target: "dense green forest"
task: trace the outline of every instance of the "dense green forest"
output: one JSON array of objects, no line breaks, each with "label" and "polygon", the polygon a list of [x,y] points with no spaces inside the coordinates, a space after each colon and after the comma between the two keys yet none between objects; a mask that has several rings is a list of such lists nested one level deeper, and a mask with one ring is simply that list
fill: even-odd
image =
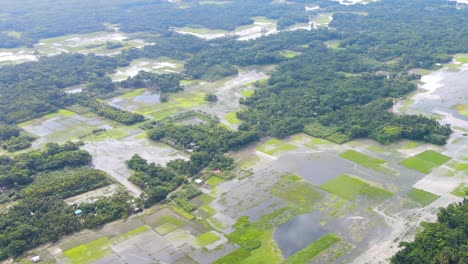
[{"label": "dense green forest", "polygon": [[55,111],[62,107],[73,103],[72,98],[63,92],[63,88],[79,84],[91,82],[102,77],[119,66],[126,66],[128,63],[117,58],[107,57],[100,57],[92,55],[87,56],[78,54],[62,54],[51,57],[43,57],[37,62],[25,63],[13,66],[2,67],[0,73],[0,122],[10,123],[16,123],[44,115]]},{"label": "dense green forest", "polygon": [[180,84],[180,82],[184,77],[180,74],[176,74],[172,73],[166,74],[158,74],[141,71],[134,77],[130,77],[126,80],[119,83],[122,88],[146,88],[153,91],[166,93],[169,92],[178,92],[183,90],[183,88]]},{"label": "dense green forest", "polygon": [[181,27],[194,25],[214,29],[232,30],[239,26],[253,23],[252,17],[259,16],[267,16],[273,19],[278,19],[279,27],[286,27],[298,22],[307,22],[308,18],[303,6],[299,4],[276,4],[269,0],[235,0],[220,4],[205,5],[195,0],[182,1],[185,8],[181,8],[178,4],[167,1],[153,0],[118,0],[90,1],[74,0],[65,2],[56,0],[50,1],[41,1],[25,0],[20,2],[16,1],[8,1],[2,4],[2,13],[7,19],[0,24],[0,31],[15,31],[23,33],[18,40],[7,35],[0,35],[0,39],[7,40],[0,43],[0,48],[15,47],[26,44],[31,45],[40,39],[69,34],[93,32],[107,30],[103,23],[107,22],[119,25],[124,32],[149,32],[166,34],[173,27]]},{"label": "dense green forest", "polygon": [[16,201],[12,207],[7,210],[0,212],[0,260],[10,256],[17,256],[25,251],[46,242],[55,241],[64,235],[86,228],[93,228],[110,221],[126,217],[134,212],[134,204],[128,202],[132,197],[126,192],[120,192],[109,198],[102,198],[91,204],[85,203],[77,206],[84,212],[80,217],[74,216],[74,211],[77,207],[66,205],[63,199],[108,185],[113,182],[106,173],[90,168],[91,157],[89,153],[79,149],[77,144],[71,143],[60,145],[53,143],[48,143],[43,150],[31,151],[14,157],[0,156],[0,185],[2,190],[0,203]]},{"label": "dense green forest", "polygon": [[446,208],[442,208],[438,214],[437,222],[433,223],[423,223],[424,230],[416,235],[414,241],[410,242],[403,242],[399,245],[404,248],[391,258],[391,263],[396,264],[442,263],[450,263],[457,264],[468,263],[468,200],[466,199],[462,202],[450,205]]}]

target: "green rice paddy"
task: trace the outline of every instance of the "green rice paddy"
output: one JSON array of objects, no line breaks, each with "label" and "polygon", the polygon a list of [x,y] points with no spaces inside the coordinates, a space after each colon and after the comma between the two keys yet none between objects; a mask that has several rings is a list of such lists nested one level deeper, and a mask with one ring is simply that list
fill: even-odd
[{"label": "green rice paddy", "polygon": [[216,187],[217,186],[223,182],[225,181],[222,178],[214,176],[210,177],[206,182],[208,184],[212,187]]},{"label": "green rice paddy", "polygon": [[236,113],[237,112],[232,112],[234,113],[230,113],[224,116],[224,117],[228,123],[232,125],[235,124],[239,124],[240,122],[240,121],[237,116]]},{"label": "green rice paddy", "polygon": [[195,216],[192,214],[177,206],[171,206],[171,209],[178,214],[185,218],[189,220],[191,220],[195,219]]},{"label": "green rice paddy", "polygon": [[413,169],[425,174],[430,173],[434,168],[439,166],[445,163],[451,159],[450,157],[444,155],[437,152],[431,150],[427,150],[415,156],[402,161],[400,164],[410,169]]},{"label": "green rice paddy", "polygon": [[254,90],[246,90],[242,92],[241,91],[241,95],[244,97],[249,97],[253,96],[254,92]]},{"label": "green rice paddy", "polygon": [[179,227],[171,223],[165,223],[161,225],[156,227],[155,229],[159,234],[164,235],[165,235],[178,228]]},{"label": "green rice paddy", "polygon": [[342,239],[339,236],[329,233],[311,244],[305,248],[299,251],[293,255],[287,258],[284,264],[302,264],[309,263],[309,261]]},{"label": "green rice paddy", "polygon": [[461,183],[450,193],[456,196],[463,197],[464,197],[468,196],[468,185],[464,183]]},{"label": "green rice paddy", "polygon": [[331,180],[320,186],[324,190],[348,200],[354,200],[361,196],[364,196],[373,199],[380,200],[390,198],[392,195],[392,193],[380,188],[374,186],[355,177],[343,174],[338,176]]},{"label": "green rice paddy", "polygon": [[113,253],[109,248],[110,242],[109,238],[104,237],[93,241],[76,247],[69,250],[65,251],[64,255],[70,259],[71,263],[76,264],[80,264],[89,263],[101,259],[106,256]]},{"label": "green rice paddy", "polygon": [[411,157],[399,163],[402,165],[410,169],[413,169],[425,174],[427,174],[431,172],[433,168],[437,167],[437,165],[433,163],[425,161],[421,159],[415,157]]},{"label": "green rice paddy", "polygon": [[424,206],[426,206],[430,204],[439,198],[440,196],[437,195],[426,191],[414,188],[406,195],[410,198],[410,199]]},{"label": "green rice paddy", "polygon": [[292,206],[296,206],[300,210],[306,212],[310,211],[312,209],[316,202],[320,200],[322,196],[320,192],[311,184],[307,182],[301,181],[301,178],[295,175],[290,175],[282,177],[273,187],[272,190],[272,194],[289,202]]},{"label": "green rice paddy", "polygon": [[213,243],[220,240],[221,239],[219,236],[212,232],[209,232],[205,233],[196,238],[195,243],[196,244],[199,246],[204,247]]},{"label": "green rice paddy", "polygon": [[445,163],[451,159],[450,157],[444,155],[432,150],[427,150],[415,156],[418,158],[435,164],[440,165],[444,164]]},{"label": "green rice paddy", "polygon": [[[455,107],[459,114],[466,116],[468,116],[468,104],[459,104],[455,106]],[[468,61],[467,62],[468,64]]]},{"label": "green rice paddy", "polygon": [[347,159],[364,167],[372,168],[376,168],[380,166],[382,164],[387,163],[383,160],[371,157],[359,152],[353,150],[349,150],[339,155],[341,157]]},{"label": "green rice paddy", "polygon": [[256,150],[263,152],[269,155],[274,155],[280,153],[278,152],[287,151],[291,151],[297,149],[297,147],[293,145],[278,139],[274,138],[271,139],[256,147]]},{"label": "green rice paddy", "polygon": [[300,55],[301,54],[303,53],[295,51],[289,50],[285,50],[280,52],[280,55],[286,58],[293,58]]}]

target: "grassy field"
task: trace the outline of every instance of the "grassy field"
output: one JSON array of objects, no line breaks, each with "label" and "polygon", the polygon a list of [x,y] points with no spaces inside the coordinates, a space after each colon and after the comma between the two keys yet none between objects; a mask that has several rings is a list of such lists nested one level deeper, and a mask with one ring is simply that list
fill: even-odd
[{"label": "grassy field", "polygon": [[206,182],[208,184],[212,187],[215,187],[224,182],[225,181],[221,178],[214,176],[210,177]]},{"label": "grassy field", "polygon": [[234,113],[233,111],[233,113],[226,114],[224,117],[229,124],[239,124],[240,122],[240,121],[237,116],[235,111]]},{"label": "grassy field", "polygon": [[273,236],[274,232],[274,229],[270,229],[266,231],[258,238],[261,244],[261,246],[255,250],[251,251],[249,256],[241,260],[238,264],[251,264],[266,263],[270,264],[281,263],[283,259],[281,251],[278,247],[274,240]]},{"label": "grassy field", "polygon": [[364,167],[372,168],[376,168],[381,166],[379,165],[386,163],[384,160],[379,159],[371,157],[359,152],[353,150],[349,150],[345,152],[340,154],[339,156],[343,158],[347,159]]},{"label": "grassy field", "polygon": [[65,109],[60,109],[55,113],[53,113],[43,116],[44,119],[48,119],[61,116],[65,117],[69,117],[74,115],[77,114],[73,112]]},{"label": "grassy field", "polygon": [[312,259],[342,239],[338,236],[330,233],[322,237],[305,248],[301,250],[293,255],[287,258],[284,264],[303,264],[307,263]]},{"label": "grassy field", "polygon": [[195,219],[195,216],[192,214],[177,206],[171,206],[171,209],[178,214],[185,218],[189,220],[191,220]]},{"label": "grassy field", "polygon": [[89,263],[100,259],[108,255],[113,253],[109,248],[110,242],[109,238],[104,237],[93,241],[76,247],[69,250],[65,251],[64,255],[70,259],[71,263],[75,264],[80,264]]},{"label": "grassy field", "polygon": [[254,90],[246,90],[242,92],[241,91],[241,95],[244,97],[249,97],[253,96],[254,92]]},{"label": "grassy field", "polygon": [[459,114],[466,116],[468,116],[468,104],[459,104],[455,106]]},{"label": "grassy field", "polygon": [[290,175],[283,177],[273,186],[272,190],[272,194],[289,202],[290,202],[292,206],[296,206],[302,211],[307,212],[311,210],[314,205],[322,196],[320,192],[311,184],[307,182],[301,181],[301,178],[295,175]]},{"label": "grassy field", "polygon": [[215,215],[217,213],[215,209],[214,209],[210,206],[207,204],[206,204],[202,206],[201,205],[200,210],[201,210],[205,212],[211,216]]},{"label": "grassy field", "polygon": [[164,223],[164,224],[157,226],[155,229],[159,234],[164,235],[165,235],[178,228],[177,226],[171,223]]},{"label": "grassy field", "polygon": [[280,52],[280,55],[287,58],[293,58],[300,55],[301,54],[303,53],[295,51],[289,50],[285,50]]},{"label": "grassy field", "polygon": [[285,151],[291,151],[297,149],[297,147],[293,145],[278,139],[274,138],[271,139],[256,147],[256,150],[263,152],[269,155],[274,155],[280,152]]},{"label": "grassy field", "polygon": [[413,169],[425,174],[426,174],[430,173],[433,168],[437,167],[437,165],[433,163],[425,161],[421,159],[415,157],[411,157],[399,163],[402,165],[410,169]]},{"label": "grassy field", "polygon": [[403,149],[413,149],[419,146],[419,143],[415,141],[411,141],[407,143],[403,146]]},{"label": "grassy field", "polygon": [[340,41],[338,40],[328,40],[330,41],[325,41],[324,43],[328,48],[335,49],[339,49],[339,47]]},{"label": "grassy field", "polygon": [[195,243],[196,244],[199,246],[204,247],[213,243],[221,239],[219,236],[212,232],[208,232],[206,233],[205,233],[196,238]]},{"label": "grassy field", "polygon": [[460,63],[468,63],[468,54],[459,54],[455,55],[455,60]]},{"label": "grassy field", "polygon": [[450,193],[456,196],[463,197],[464,197],[468,196],[468,185],[464,183],[461,183]]},{"label": "grassy field", "polygon": [[150,229],[148,226],[144,225],[137,228],[120,235],[112,238],[111,241],[114,244],[121,242],[139,234],[143,233],[149,230]]},{"label": "grassy field", "polygon": [[449,161],[452,158],[431,150],[428,150],[400,162],[400,164],[410,169],[413,169],[425,174],[427,174],[431,172],[433,168],[437,167]]},{"label": "grassy field", "polygon": [[438,165],[441,165],[445,163],[451,159],[450,157],[444,155],[437,152],[431,150],[427,150],[415,156],[418,158]]},{"label": "grassy field", "polygon": [[354,200],[361,196],[365,196],[372,199],[384,199],[392,197],[392,193],[377,187],[375,187],[357,178],[342,174],[338,176],[322,185],[320,187],[325,190],[331,193],[346,199],[349,200]]},{"label": "grassy field", "polygon": [[440,196],[437,195],[423,190],[413,188],[407,195],[410,199],[424,206],[426,206],[430,204],[439,198]]}]

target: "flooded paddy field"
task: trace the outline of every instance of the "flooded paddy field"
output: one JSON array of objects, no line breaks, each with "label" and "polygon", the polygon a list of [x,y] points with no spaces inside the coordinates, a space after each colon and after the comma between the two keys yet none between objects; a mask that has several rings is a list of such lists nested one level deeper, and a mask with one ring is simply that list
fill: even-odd
[{"label": "flooded paddy field", "polygon": [[[68,53],[72,52],[86,54],[92,53],[103,56],[110,56],[118,54],[124,49],[135,48],[140,48],[150,43],[146,43],[142,40],[135,38],[133,38],[131,34],[126,34],[117,30],[119,28],[114,28],[107,32],[97,32],[85,34],[79,34],[69,35],[41,40],[31,48],[23,47],[11,49],[0,49],[0,66],[14,64],[31,61],[37,61],[40,56],[53,56],[62,53]],[[108,42],[113,43],[120,43],[119,47],[113,48],[105,46]]]},{"label": "flooded paddy field", "polygon": [[129,77],[133,77],[137,75],[139,71],[144,71],[154,73],[167,73],[182,72],[183,70],[184,63],[181,61],[172,60],[167,58],[153,59],[142,58],[132,61],[128,67],[118,68],[114,73],[110,74],[111,79],[115,82],[126,80]]},{"label": "flooded paddy field", "polygon": [[183,159],[188,159],[187,155],[172,148],[152,141],[146,138],[139,138],[138,135],[135,135],[119,139],[107,138],[101,141],[93,142],[85,142],[85,144],[82,148],[90,153],[93,157],[93,166],[108,173],[115,178],[129,190],[134,194],[139,195],[142,191],[127,180],[132,173],[124,162],[130,159],[133,155],[137,154],[151,162],[158,164],[164,165],[171,160],[180,158]]},{"label": "flooded paddy field", "polygon": [[[398,249],[398,242],[412,239],[421,221],[435,221],[438,208],[462,200],[463,191],[468,185],[467,117],[454,106],[466,103],[467,94],[462,81],[468,72],[463,65],[458,65],[456,71],[452,68],[444,68],[423,77],[419,90],[395,107],[396,112],[438,114],[441,122],[453,124],[455,131],[445,147],[405,140],[384,146],[371,140],[356,140],[340,145],[303,134],[299,134],[283,139],[268,138],[232,154],[238,168],[233,179],[225,172],[215,176],[206,174],[201,177],[205,182],[199,187],[203,194],[189,201],[198,209],[189,214],[178,208],[153,208],[124,222],[113,223],[97,231],[86,231],[37,252],[45,259],[55,259],[63,263],[153,263],[158,261],[166,263],[212,263],[242,256],[240,263],[259,263],[255,260],[265,260],[269,263],[291,263],[305,255],[310,263],[385,263]],[[239,122],[232,113],[240,110],[239,98],[253,94],[253,82],[266,79],[273,66],[259,68],[241,68],[238,75],[213,82],[194,80],[184,80],[185,91],[169,95],[169,103],[159,103],[159,95],[140,89],[108,100],[109,104],[139,113],[156,120],[189,110],[199,110],[219,117],[222,123],[234,128]],[[102,119],[102,124],[96,121],[96,126],[111,126],[103,135],[90,135],[83,137],[84,149],[92,153],[94,166],[111,174],[130,191],[138,195],[141,191],[127,181],[130,172],[124,163],[135,153],[162,166],[172,159],[189,157],[169,146],[149,141],[138,126],[118,126]],[[28,122],[21,126],[29,132],[41,136],[44,142],[61,125],[65,127],[69,119],[77,119],[78,111],[69,113],[62,110],[57,114]],[[205,121],[201,115],[178,121],[190,124]],[[215,103],[206,103],[203,96],[213,92],[220,100]],[[254,250],[245,251],[247,241],[257,246]],[[80,259],[81,255],[93,256],[88,259]]]},{"label": "flooded paddy field", "polygon": [[[150,263],[209,263],[238,248],[238,246],[228,243],[226,238],[218,232],[209,230],[196,220],[188,219],[167,207],[155,207],[144,213],[134,216],[127,220],[115,222],[95,231],[84,231],[73,236],[67,237],[55,243],[36,250],[35,253],[39,254],[46,263],[127,263],[131,264]],[[210,248],[209,252],[206,248]]]},{"label": "flooded paddy field", "polygon": [[238,38],[238,40],[249,40],[258,38],[267,35],[274,34],[278,32],[277,27],[277,20],[269,19],[265,17],[253,17],[254,23],[250,25],[241,26],[232,31],[220,30],[215,30],[204,28],[196,28],[190,27],[176,28],[172,29],[176,32],[183,34],[189,34],[208,40],[218,38],[234,36]]}]

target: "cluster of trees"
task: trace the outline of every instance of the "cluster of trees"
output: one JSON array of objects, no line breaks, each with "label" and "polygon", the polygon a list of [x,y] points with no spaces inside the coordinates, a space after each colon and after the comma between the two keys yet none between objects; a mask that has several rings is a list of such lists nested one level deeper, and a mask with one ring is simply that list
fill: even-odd
[{"label": "cluster of trees", "polygon": [[28,148],[31,146],[31,142],[35,139],[31,136],[25,134],[23,130],[16,126],[10,125],[4,125],[0,124],[0,146],[7,151],[12,152]]},{"label": "cluster of trees", "polygon": [[[259,86],[252,97],[242,99],[241,103],[247,105],[248,109],[238,113],[238,117],[265,135],[282,137],[303,131],[341,143],[353,138],[371,137],[383,143],[387,143],[403,138],[422,140],[436,144],[444,144],[451,131],[449,126],[442,126],[430,118],[419,116],[397,116],[387,112],[393,102],[385,98],[398,98],[414,90],[417,86],[412,82],[420,76],[392,71],[382,63],[368,58],[364,55],[355,54],[340,50],[327,49],[322,43],[312,42],[303,54],[292,59],[281,63],[267,84]],[[377,69],[382,72],[376,74]]]},{"label": "cluster of trees", "polygon": [[4,33],[0,33],[0,48],[13,48],[29,44],[27,40],[18,38],[14,36],[9,36],[9,35]]},{"label": "cluster of trees", "polygon": [[153,163],[149,164],[146,160],[135,154],[131,159],[126,162],[129,168],[135,171],[133,175],[129,177],[129,180],[144,190],[142,197],[146,206],[149,206],[165,199],[167,195],[178,187],[184,182],[185,178],[177,175],[169,168],[165,168],[160,165],[157,165]]},{"label": "cluster of trees", "polygon": [[120,82],[120,86],[124,88],[145,88],[165,93],[172,92],[178,92],[183,90],[183,88],[180,84],[180,82],[183,78],[183,75],[175,73],[164,74],[150,73],[144,71],[140,71],[137,75],[133,77],[129,77],[127,80]]},{"label": "cluster of trees", "polygon": [[27,197],[20,201],[5,213],[0,213],[0,259],[4,259],[8,257],[16,257],[26,251],[44,243],[57,241],[61,237],[68,234],[79,231],[85,228],[94,228],[111,221],[127,217],[134,212],[134,205],[128,202],[133,199],[127,192],[121,191],[108,198],[102,198],[93,203],[83,203],[78,206],[83,212],[79,217],[74,214],[76,207],[66,205],[61,198],[55,196]]},{"label": "cluster of trees", "polygon": [[170,162],[166,165],[172,168],[180,174],[193,175],[197,173],[207,166],[211,169],[229,170],[233,168],[233,163],[232,159],[222,154],[232,150],[236,150],[243,146],[259,139],[259,134],[254,131],[250,131],[234,132],[227,129],[216,124],[209,124],[180,126],[166,123],[158,126],[148,132],[149,138],[153,140],[164,142],[180,149],[185,150],[191,153],[189,161],[177,159]]},{"label": "cluster of trees", "polygon": [[468,200],[464,198],[464,201],[450,205],[446,208],[439,209],[437,222],[433,223],[423,223],[424,230],[417,234],[413,242],[403,242],[399,245],[404,248],[391,258],[391,263],[396,264],[438,263],[468,263],[468,207]]},{"label": "cluster of trees", "polygon": [[90,108],[92,112],[96,114],[107,118],[116,121],[125,125],[130,125],[144,121],[145,119],[143,115],[133,113],[120,109],[119,108],[102,103],[96,100],[91,97],[85,95],[78,97],[77,102],[81,105]]},{"label": "cluster of trees", "polygon": [[[75,232],[85,228],[93,228],[110,221],[126,217],[134,212],[135,203],[128,203],[133,199],[127,192],[119,192],[109,198],[102,198],[95,202],[72,206],[65,205],[63,199],[113,183],[106,173],[88,167],[92,158],[88,152],[80,150],[77,144],[71,143],[60,145],[53,143],[48,143],[43,151],[37,150],[22,154],[15,157],[0,156],[0,185],[2,189],[2,194],[7,193],[9,197],[2,197],[2,203],[13,199],[18,200],[15,205],[0,214],[0,259],[15,257],[32,248],[44,243],[58,240],[61,236]],[[84,212],[78,217],[73,213],[78,207]]]},{"label": "cluster of trees", "polygon": [[65,167],[74,167],[88,165],[91,161],[91,155],[87,152],[79,149],[78,145],[70,142],[63,145],[59,145],[55,143],[47,143],[44,150],[36,150],[21,154],[14,157],[6,156],[0,156],[0,185],[7,188],[15,188],[27,185],[33,181],[33,175],[39,172],[61,169]]},{"label": "cluster of trees", "polygon": [[42,172],[33,176],[33,182],[22,190],[21,196],[28,197],[38,197],[55,196],[63,199],[98,188],[106,186],[112,183],[106,173],[83,166],[84,167],[72,168],[66,168],[62,170]]},{"label": "cluster of trees", "polygon": [[26,4],[15,1],[8,1],[2,10],[7,16],[0,26],[0,32],[14,30],[23,33],[19,39],[4,35],[0,39],[4,39],[8,47],[15,47],[26,44],[30,46],[42,38],[46,38],[69,34],[94,32],[106,30],[104,22],[119,24],[122,31],[129,32],[150,32],[166,34],[174,27],[180,27],[195,25],[212,29],[232,30],[239,26],[254,23],[251,17],[260,16],[267,16],[273,19],[278,19],[279,27],[285,27],[297,23],[305,23],[309,21],[303,4],[290,3],[286,4],[280,4],[274,3],[270,0],[239,0],[231,1],[218,5],[205,5],[195,1],[187,1],[183,3],[186,8],[180,8],[179,4],[166,1],[141,1],[137,0],[125,1],[104,0],[99,2],[71,0],[64,3],[57,0],[46,2],[30,1]]},{"label": "cluster of trees", "polygon": [[43,57],[37,62],[32,62],[11,66],[2,67],[0,74],[0,122],[9,123],[15,123],[27,120],[54,112],[59,108],[74,103],[73,97],[63,93],[63,88],[79,84],[88,83],[104,77],[106,73],[110,72],[120,66],[125,66],[129,63],[119,58],[107,57],[100,57],[92,55],[68,54],[63,54],[51,57]]},{"label": "cluster of trees", "polygon": [[351,53],[366,53],[371,57],[382,61],[397,58],[402,67],[415,67],[432,68],[436,62],[444,63],[451,60],[451,54],[467,52],[468,48],[464,43],[468,42],[467,30],[465,26],[468,22],[467,9],[456,10],[452,5],[447,5],[447,1],[433,0],[421,0],[411,1],[398,0],[389,2],[385,1],[374,5],[346,7],[341,9],[348,11],[362,11],[368,13],[368,17],[356,14],[339,12],[334,14],[330,26],[336,28],[342,35],[340,46],[347,49]]}]

